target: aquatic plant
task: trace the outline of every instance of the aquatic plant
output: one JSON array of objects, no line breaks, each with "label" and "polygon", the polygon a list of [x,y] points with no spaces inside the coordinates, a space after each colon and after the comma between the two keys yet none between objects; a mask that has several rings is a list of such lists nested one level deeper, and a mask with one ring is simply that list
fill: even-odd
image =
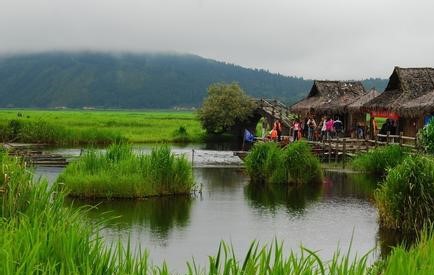
[{"label": "aquatic plant", "polygon": [[300,185],[308,183],[320,183],[322,180],[322,171],[319,159],[312,154],[311,148],[309,144],[303,141],[300,141],[289,144],[286,147],[283,152],[283,163],[288,176],[288,182],[293,184]]},{"label": "aquatic plant", "polygon": [[[286,174],[281,172],[283,168],[281,157],[281,150],[277,144],[272,142],[266,143],[256,143],[252,148],[249,153],[244,160],[247,171],[250,176],[252,182],[271,182],[269,181],[277,182],[280,180],[281,183],[286,181]],[[280,170],[277,174],[275,170]],[[280,173],[280,178],[276,175]]]},{"label": "aquatic plant", "polygon": [[422,228],[426,223],[430,223],[434,221],[434,161],[430,158],[422,156],[412,156],[407,158],[399,165],[389,170],[388,174],[383,183],[375,193],[375,201],[378,208],[379,218],[381,226],[405,232],[416,232]]},{"label": "aquatic plant", "polygon": [[192,169],[191,165],[184,156],[176,156],[172,154],[170,148],[164,145],[153,149],[149,155],[140,154],[136,155],[129,144],[120,144],[113,144],[104,152],[98,152],[95,150],[89,150],[78,160],[68,165],[61,175],[58,178],[57,183],[64,183],[63,186],[69,190],[71,196],[90,197],[121,198],[134,198],[175,194],[189,194],[193,186],[193,182]]},{"label": "aquatic plant", "polygon": [[380,147],[371,150],[365,153],[360,154],[352,161],[352,165],[356,170],[360,170],[376,176],[385,176],[388,168],[392,168],[402,162],[404,158],[408,155],[408,150],[398,145],[387,145],[389,146]]},{"label": "aquatic plant", "polygon": [[251,178],[252,182],[265,182],[273,184],[283,184],[300,185],[308,183],[317,183],[322,181],[322,172],[319,161],[312,153],[308,144],[304,142],[300,141],[288,145],[285,149],[281,149],[277,144],[272,142],[266,143],[256,143],[245,159],[245,164],[248,172]]},{"label": "aquatic plant", "polygon": [[187,129],[185,126],[181,126],[173,132],[173,140],[174,142],[178,142],[185,143],[190,141],[190,137],[188,131],[187,133]]},{"label": "aquatic plant", "polygon": [[433,230],[432,226],[428,226],[419,233],[417,242],[409,248],[404,245],[400,245],[392,249],[391,253],[386,259],[375,264],[371,270],[371,274],[383,274],[387,275],[404,274],[434,274],[434,234],[432,234]]}]

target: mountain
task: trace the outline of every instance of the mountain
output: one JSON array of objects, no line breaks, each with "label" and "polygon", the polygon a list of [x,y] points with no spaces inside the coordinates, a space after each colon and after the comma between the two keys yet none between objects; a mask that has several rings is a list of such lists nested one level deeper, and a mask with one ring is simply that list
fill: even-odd
[{"label": "mountain", "polygon": [[[154,108],[193,107],[200,106],[209,85],[215,82],[238,82],[248,94],[255,97],[276,98],[287,103],[295,102],[307,94],[312,84],[311,80],[270,73],[264,70],[250,69],[193,55],[169,54],[117,54],[86,52],[75,53],[54,52],[50,53],[28,54],[0,57],[0,107],[69,107],[73,108],[84,107],[119,108]],[[379,90],[383,90],[388,81],[381,79],[368,79],[368,88],[373,85]]]}]

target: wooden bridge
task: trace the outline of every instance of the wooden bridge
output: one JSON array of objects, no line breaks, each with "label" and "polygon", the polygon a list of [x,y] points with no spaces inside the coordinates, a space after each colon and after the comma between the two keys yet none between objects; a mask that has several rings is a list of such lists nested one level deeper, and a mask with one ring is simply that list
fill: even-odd
[{"label": "wooden bridge", "polygon": [[266,118],[269,125],[273,125],[274,121],[278,119],[280,120],[285,132],[286,129],[288,132],[290,128],[295,117],[294,115],[290,113],[289,108],[284,104],[276,100],[268,99],[261,99],[256,100],[258,106],[257,113],[261,115],[262,117]]},{"label": "wooden bridge", "polygon": [[345,168],[346,161],[351,158],[360,153],[363,153],[380,146],[391,145],[393,144],[408,148],[412,152],[416,152],[421,149],[417,138],[404,136],[401,131],[400,135],[392,135],[389,133],[385,135],[378,134],[374,140],[370,139],[339,138],[329,139],[318,141],[308,141],[308,143],[312,145],[312,151],[324,162],[335,162],[342,161],[343,168]]}]

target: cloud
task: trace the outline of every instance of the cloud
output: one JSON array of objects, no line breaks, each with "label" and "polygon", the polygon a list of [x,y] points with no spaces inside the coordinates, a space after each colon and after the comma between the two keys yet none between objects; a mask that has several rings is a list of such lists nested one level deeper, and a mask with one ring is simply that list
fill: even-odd
[{"label": "cloud", "polygon": [[323,79],[356,79],[373,76],[388,77],[395,65],[406,66],[434,66],[434,57],[431,53],[434,45],[432,30],[434,19],[431,15],[434,5],[431,1],[417,0],[410,1],[390,0],[230,0],[42,0],[35,1],[14,0],[0,0],[0,54],[57,50],[89,50],[142,52],[155,51],[188,52],[249,67],[263,68],[284,74]]}]

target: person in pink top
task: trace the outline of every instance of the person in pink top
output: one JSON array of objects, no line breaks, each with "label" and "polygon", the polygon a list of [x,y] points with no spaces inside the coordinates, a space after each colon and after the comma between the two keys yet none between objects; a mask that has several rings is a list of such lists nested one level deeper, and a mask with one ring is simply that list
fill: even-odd
[{"label": "person in pink top", "polygon": [[332,136],[332,134],[334,131],[333,127],[334,123],[333,119],[331,118],[329,118],[326,123],[326,129],[327,135],[327,139],[330,139]]},{"label": "person in pink top", "polygon": [[293,127],[293,141],[299,140],[299,136],[301,132],[301,125],[299,119],[298,119],[294,122]]}]

